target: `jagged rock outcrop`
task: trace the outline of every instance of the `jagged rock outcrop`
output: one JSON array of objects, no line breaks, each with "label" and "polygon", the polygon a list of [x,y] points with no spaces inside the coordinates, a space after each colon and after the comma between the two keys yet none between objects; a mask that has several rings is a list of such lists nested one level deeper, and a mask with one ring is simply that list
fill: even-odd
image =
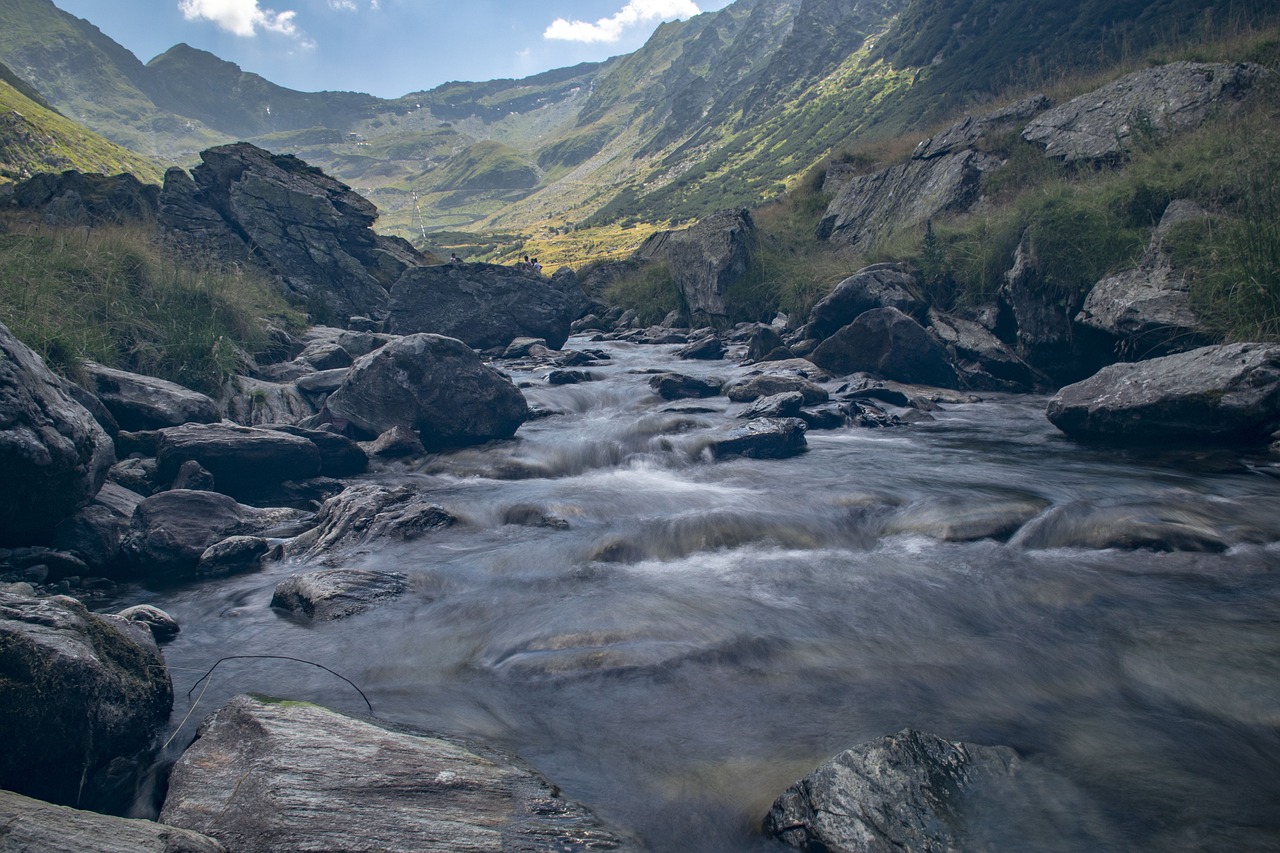
[{"label": "jagged rock outcrop", "polygon": [[68,170],[60,173],[46,172],[37,174],[13,187],[10,199],[15,206],[39,212],[47,225],[58,227],[111,225],[133,222],[149,223],[154,220],[158,206],[159,187],[141,182],[133,174],[123,173],[109,176]]},{"label": "jagged rock outcrop", "polygon": [[243,376],[232,377],[224,386],[220,401],[220,407],[228,419],[244,426],[261,426],[277,424],[295,425],[315,415],[318,410],[295,382],[285,383],[274,382]]},{"label": "jagged rock outcrop", "polygon": [[302,851],[351,849],[353,838],[368,850],[471,851],[489,850],[552,851],[583,849],[636,850],[639,846],[604,825],[583,807],[561,797],[556,789],[513,756],[492,747],[468,744],[343,715],[314,705],[238,696],[207,720],[174,769],[160,822],[207,834],[234,850]]},{"label": "jagged rock outcrop", "polygon": [[452,526],[457,520],[442,507],[408,487],[390,488],[374,484],[353,485],[325,501],[317,513],[315,526],[286,544],[287,555],[313,560],[337,550],[355,547],[380,539],[412,540],[428,532]]},{"label": "jagged rock outcrop", "polygon": [[929,310],[927,331],[946,348],[948,358],[960,375],[964,387],[975,390],[1014,392],[1026,392],[1048,382],[983,324],[970,318]]},{"label": "jagged rock outcrop", "polygon": [[1047,417],[1067,435],[1085,438],[1121,440],[1218,440],[1265,441],[1280,428],[1280,345],[1249,343],[1205,347],[1142,362],[1112,364],[1086,380],[1062,388],[1047,405]]},{"label": "jagged rock outcrop", "polygon": [[186,830],[162,825],[150,820],[121,818],[52,804],[6,791],[0,791],[0,826],[4,827],[3,842],[5,850],[50,853],[226,853],[226,848],[214,839]]},{"label": "jagged rock outcrop", "polygon": [[474,444],[512,436],[529,415],[528,405],[520,391],[503,374],[484,364],[471,348],[458,339],[430,334],[411,334],[357,360],[340,388],[325,401],[328,416],[351,426],[366,438],[372,438],[399,424],[417,432],[425,448]]},{"label": "jagged rock outcrop", "polygon": [[1199,63],[1180,61],[1130,74],[1046,112],[1029,122],[1022,132],[1023,139],[1044,146],[1046,155],[1069,161],[1115,161],[1132,146],[1143,141],[1155,142],[1202,125],[1216,111],[1247,96],[1268,73],[1262,66],[1243,63]]},{"label": "jagged rock outcrop", "polygon": [[581,305],[581,298],[572,298],[564,278],[554,283],[545,277],[511,267],[489,264],[445,264],[418,267],[407,271],[392,287],[388,313],[391,330],[400,335],[427,333],[456,338],[476,349],[505,347],[518,337],[543,338],[553,350],[564,346]]},{"label": "jagged rock outcrop", "polygon": [[[1083,795],[1064,779],[1023,762],[1011,748],[949,741],[932,734],[906,729],[843,752],[795,784],[776,800],[764,820],[764,834],[801,850],[822,850],[831,853],[897,853],[904,850],[930,851],[999,849],[1015,837],[1028,849],[1056,849],[1065,825],[1085,839],[1094,816]],[[1002,827],[1007,836],[984,837],[993,823]],[[986,824],[969,818],[981,812]]]},{"label": "jagged rock outcrop", "polygon": [[1124,360],[1155,357],[1197,348],[1212,343],[1212,336],[1191,305],[1189,284],[1184,271],[1178,269],[1165,242],[1169,232],[1181,224],[1205,219],[1209,214],[1193,202],[1183,200],[1171,203],[1166,209],[1138,266],[1104,278],[1093,287],[1074,321],[1108,336],[1117,352]]},{"label": "jagged rock outcrop", "polygon": [[124,619],[90,613],[78,600],[61,596],[43,599],[0,593],[0,708],[0,729],[6,733],[4,749],[0,751],[0,788],[60,804],[97,808],[120,808],[132,798],[132,775],[123,771],[146,753],[153,737],[167,720],[172,707],[172,690],[167,670],[149,630]]},{"label": "jagged rock outcrop", "polygon": [[201,153],[202,164],[187,173],[177,168],[168,170],[159,201],[159,222],[182,243],[216,253],[222,261],[239,262],[248,258],[277,278],[286,296],[320,318],[331,316],[345,320],[350,315],[385,317],[389,300],[388,290],[407,268],[427,262],[404,240],[379,235],[371,228],[378,215],[374,205],[344,185],[292,155],[275,155],[245,142],[211,148]]},{"label": "jagged rock outcrop", "polygon": [[836,375],[866,372],[882,378],[907,383],[952,388],[958,387],[958,377],[943,348],[919,323],[897,309],[889,307],[865,312],[852,322],[822,342],[808,357],[813,363]]},{"label": "jagged rock outcrop", "polygon": [[50,372],[38,355],[14,337],[6,326],[0,323],[0,471],[4,471],[5,485],[0,490],[0,546],[43,542],[59,522],[90,502],[104,483],[115,458],[112,440],[88,410],[74,399],[65,382]]},{"label": "jagged rock outcrop", "polygon": [[220,418],[216,404],[210,397],[166,380],[112,368],[92,362],[87,362],[83,365],[89,388],[105,406],[121,429],[132,431],[156,429],[181,425],[189,422],[208,423],[216,422]]},{"label": "jagged rock outcrop", "polygon": [[1003,165],[1003,161],[992,155],[968,149],[925,159],[912,159],[876,173],[850,178],[829,205],[817,229],[817,237],[864,253],[897,230],[915,226],[922,228],[928,220],[945,213],[956,213],[968,211],[981,198],[981,183],[983,176]]},{"label": "jagged rock outcrop", "polygon": [[1002,108],[981,115],[968,115],[945,130],[919,143],[912,156],[916,160],[928,160],[958,151],[975,147],[983,137],[995,130],[1029,118],[1051,106],[1051,101],[1044,95],[1039,94],[1011,103]]},{"label": "jagged rock outcrop", "polygon": [[647,239],[636,252],[636,258],[665,265],[688,310],[692,324],[726,328],[729,324],[725,295],[729,288],[747,275],[757,238],[755,226],[748,210],[743,209],[716,213],[683,230],[658,232]]}]

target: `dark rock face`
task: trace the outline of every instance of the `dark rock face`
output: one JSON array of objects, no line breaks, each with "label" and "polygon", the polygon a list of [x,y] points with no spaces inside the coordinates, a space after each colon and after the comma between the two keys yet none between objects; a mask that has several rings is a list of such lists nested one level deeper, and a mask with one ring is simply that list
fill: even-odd
[{"label": "dark rock face", "polygon": [[1083,822],[1079,794],[1046,772],[1029,770],[1012,749],[961,743],[907,729],[841,753],[779,796],[764,819],[764,833],[800,850],[826,850],[830,853],[885,853],[915,850],[1001,849],[994,839],[977,838],[966,819],[972,810],[991,815],[1006,807],[1014,815],[1031,811],[1034,816],[1027,827],[1018,826],[1009,838],[1019,838],[1030,849],[1057,849],[1057,845],[1037,847],[1047,829],[1062,831],[1053,821]]},{"label": "dark rock face", "polygon": [[729,326],[725,295],[730,286],[744,277],[749,270],[751,253],[757,242],[755,225],[746,209],[716,213],[683,230],[660,232],[653,235],[637,250],[636,256],[643,260],[666,264],[688,310],[692,323],[723,328]]},{"label": "dark rock face", "polygon": [[189,424],[162,430],[157,450],[158,476],[162,482],[171,482],[184,462],[194,461],[213,475],[215,489],[226,494],[245,498],[264,493],[283,481],[307,479],[321,473],[321,454],[315,443],[305,438],[280,431],[220,424]]},{"label": "dark rock face", "polygon": [[103,484],[114,460],[113,442],[91,414],[67,392],[67,384],[53,374],[33,351],[13,337],[5,325],[0,324],[0,471],[4,471],[5,485],[0,491],[0,546],[43,542],[59,522],[90,502]]},{"label": "dark rock face", "polygon": [[172,691],[167,670],[149,631],[124,619],[94,615],[75,599],[60,597],[37,599],[0,593],[0,716],[0,728],[7,733],[4,751],[0,749],[0,787],[56,803],[91,807],[120,806],[109,786],[108,763],[136,758],[150,746],[151,738],[167,720],[172,706]]},{"label": "dark rock face", "polygon": [[347,717],[314,705],[263,701],[240,695],[205,722],[194,742],[175,766],[160,822],[208,834],[234,850],[267,849],[280,852],[351,849],[354,838],[362,849],[465,851],[495,850],[550,851],[585,849],[636,850],[637,845],[603,825],[583,807],[557,796],[552,786],[516,759],[495,749],[470,745]]},{"label": "dark rock face", "polygon": [[1090,378],[1061,389],[1048,404],[1047,417],[1061,430],[1071,436],[1102,439],[1265,440],[1280,427],[1280,345],[1246,343],[1207,347],[1136,363],[1121,363],[1108,366]]},{"label": "dark rock face", "polygon": [[799,418],[757,418],[740,427],[729,430],[723,437],[713,440],[710,446],[711,455],[716,459],[738,456],[755,459],[780,459],[798,455],[808,450],[805,435],[807,424]]},{"label": "dark rock face", "polygon": [[188,174],[171,168],[159,199],[160,223],[182,241],[214,251],[227,261],[253,260],[278,279],[287,297],[321,315],[384,317],[387,311],[389,288],[406,269],[426,261],[404,240],[380,236],[371,229],[377,215],[376,207],[348,187],[290,155],[275,155],[244,142],[212,148],[201,153],[202,163]]},{"label": "dark rock face", "polygon": [[193,574],[201,556],[208,547],[230,536],[249,532],[247,509],[228,496],[208,491],[174,490],[159,493],[139,503],[121,547],[129,569],[133,574],[172,577]]},{"label": "dark rock face", "polygon": [[319,453],[319,476],[340,478],[362,473],[368,468],[368,456],[358,444],[343,436],[323,430],[317,430],[287,425],[271,425],[270,429],[306,439],[316,446]]},{"label": "dark rock face", "polygon": [[1267,73],[1261,66],[1246,64],[1176,62],[1135,72],[1038,116],[1024,127],[1023,139],[1044,146],[1046,155],[1069,161],[1114,161],[1137,141],[1144,139],[1159,140],[1202,125],[1217,110],[1244,97],[1255,88]]},{"label": "dark rock face", "polygon": [[189,422],[210,423],[218,421],[220,417],[215,402],[205,395],[165,380],[106,367],[92,362],[83,365],[91,383],[90,389],[102,402],[122,429],[131,431],[148,430],[181,425]]},{"label": "dark rock face", "polygon": [[895,308],[881,308],[866,312],[820,344],[809,357],[817,365],[833,373],[844,375],[862,371],[895,381],[949,388],[958,388],[958,377],[949,362],[945,350],[915,321]]},{"label": "dark rock face", "polygon": [[946,348],[949,359],[960,374],[964,387],[976,390],[1014,392],[1025,392],[1033,390],[1043,382],[1042,377],[1007,345],[980,323],[963,317],[931,311],[929,313],[927,331]]},{"label": "dark rock face", "polygon": [[276,585],[271,602],[272,607],[304,615],[311,618],[324,621],[345,618],[365,611],[379,601],[399,596],[409,588],[407,576],[396,572],[390,572],[339,568],[292,575]]},{"label": "dark rock face", "polygon": [[980,115],[968,115],[944,131],[919,143],[911,158],[916,160],[932,159],[976,146],[983,136],[999,127],[1028,119],[1051,106],[1050,100],[1041,94],[1018,101],[998,110]]},{"label": "dark rock face", "polygon": [[158,205],[159,187],[141,183],[134,175],[126,173],[109,176],[71,170],[60,173],[39,173],[13,187],[12,202],[21,207],[40,212],[47,224],[60,227],[121,224],[128,222],[148,222],[154,219]]},{"label": "dark rock face", "polygon": [[530,414],[524,396],[508,379],[482,362],[472,349],[458,339],[428,334],[414,334],[394,342],[358,360],[339,389],[329,397],[325,406],[332,417],[347,422],[371,439],[397,424],[417,431],[426,448],[474,444],[512,436]]},{"label": "dark rock face", "polygon": [[841,282],[811,310],[807,331],[808,336],[820,340],[825,339],[853,321],[867,311],[880,308],[894,308],[914,318],[922,318],[927,305],[920,296],[917,282],[909,272],[894,264],[877,264],[863,269]]},{"label": "dark rock face", "polygon": [[1211,334],[1192,308],[1190,302],[1189,284],[1183,272],[1178,269],[1164,241],[1171,230],[1181,223],[1205,218],[1208,214],[1195,203],[1176,200],[1167,207],[1143,257],[1136,268],[1120,272],[1102,279],[1090,291],[1074,321],[1108,336],[1121,356],[1148,358],[1194,349],[1211,343]]},{"label": "dark rock face", "polygon": [[688,360],[719,360],[723,358],[725,350],[722,342],[715,335],[709,335],[693,341],[680,349],[677,353],[677,357]]},{"label": "dark rock face", "polygon": [[56,548],[76,554],[92,570],[102,573],[108,572],[120,556],[121,541],[128,530],[134,511],[143,496],[111,482],[106,482],[91,503],[59,523],[54,533],[53,543]]},{"label": "dark rock face", "polygon": [[146,820],[122,818],[55,805],[7,791],[0,791],[0,825],[4,826],[4,841],[6,849],[17,851],[100,853],[227,853],[223,845],[206,836]]},{"label": "dark rock face", "polygon": [[582,299],[572,297],[564,279],[550,280],[538,275],[506,266],[487,264],[445,264],[419,267],[407,271],[392,287],[389,318],[392,331],[397,334],[431,333],[459,339],[472,348],[483,349],[505,347],[518,337],[544,338],[548,347],[558,349],[565,344]]}]

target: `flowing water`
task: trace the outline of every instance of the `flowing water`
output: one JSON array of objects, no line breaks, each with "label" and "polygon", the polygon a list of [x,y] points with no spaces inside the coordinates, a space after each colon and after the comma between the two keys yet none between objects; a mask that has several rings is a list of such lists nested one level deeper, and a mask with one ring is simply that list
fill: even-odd
[{"label": "flowing water", "polygon": [[[203,717],[237,692],[260,691],[366,713],[356,690],[321,669],[284,661],[232,660],[216,668],[191,717],[187,691],[221,656],[285,654],[321,663],[358,685],[380,718],[497,742],[517,752],[569,795],[660,851],[773,850],[758,834],[759,820],[786,786],[844,748],[909,727],[957,740],[1013,746],[1037,775],[1049,817],[996,803],[974,831],[998,850],[1280,850],[1280,479],[1268,460],[1236,453],[1094,448],[1064,439],[1043,416],[1044,398],[1005,398],[945,406],[932,420],[900,429],[809,431],[807,453],[790,459],[709,461],[707,435],[736,423],[741,406],[720,398],[668,404],[648,390],[648,369],[732,379],[747,370],[730,362],[678,362],[671,347],[574,341],[569,346],[603,348],[612,360],[589,368],[599,381],[551,387],[542,372],[512,372],[533,405],[560,413],[523,425],[516,440],[393,466],[365,479],[417,487],[462,521],[416,541],[376,543],[342,555],[341,565],[405,572],[411,592],[346,620],[309,624],[274,612],[267,606],[276,582],[308,567],[281,562],[256,573],[141,594],[179,619],[183,631],[165,650],[176,685],[174,756]],[[1098,547],[1095,532],[1116,523],[1200,550]],[[1009,541],[1011,527],[1035,514],[1038,519]]]}]

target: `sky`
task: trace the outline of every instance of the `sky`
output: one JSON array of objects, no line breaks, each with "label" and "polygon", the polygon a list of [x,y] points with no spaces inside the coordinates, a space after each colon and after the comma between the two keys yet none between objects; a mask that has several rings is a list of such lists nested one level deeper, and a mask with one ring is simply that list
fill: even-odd
[{"label": "sky", "polygon": [[282,86],[301,91],[339,90],[363,92],[389,98],[428,89],[453,80],[478,81],[526,76],[587,61],[597,61],[638,50],[662,21],[682,19],[728,6],[731,0],[52,0],[58,8],[89,21],[145,62],[180,42],[203,49]]}]

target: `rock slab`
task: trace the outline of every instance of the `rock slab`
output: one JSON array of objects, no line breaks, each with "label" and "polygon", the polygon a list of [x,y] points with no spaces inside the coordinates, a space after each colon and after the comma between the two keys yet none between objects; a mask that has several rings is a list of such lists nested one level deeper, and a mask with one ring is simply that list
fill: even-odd
[{"label": "rock slab", "polygon": [[635,850],[633,843],[603,825],[583,807],[560,797],[557,789],[509,755],[485,747],[394,729],[390,725],[345,716],[318,706],[238,696],[207,720],[175,767],[160,822],[209,835],[233,850],[312,851],[318,850],[371,851],[403,850],[469,853],[496,851]]},{"label": "rock slab", "polygon": [[43,853],[226,853],[226,847],[209,837],[174,827],[164,826],[148,820],[128,819],[60,806],[6,791],[0,793],[0,851],[39,851]]}]

